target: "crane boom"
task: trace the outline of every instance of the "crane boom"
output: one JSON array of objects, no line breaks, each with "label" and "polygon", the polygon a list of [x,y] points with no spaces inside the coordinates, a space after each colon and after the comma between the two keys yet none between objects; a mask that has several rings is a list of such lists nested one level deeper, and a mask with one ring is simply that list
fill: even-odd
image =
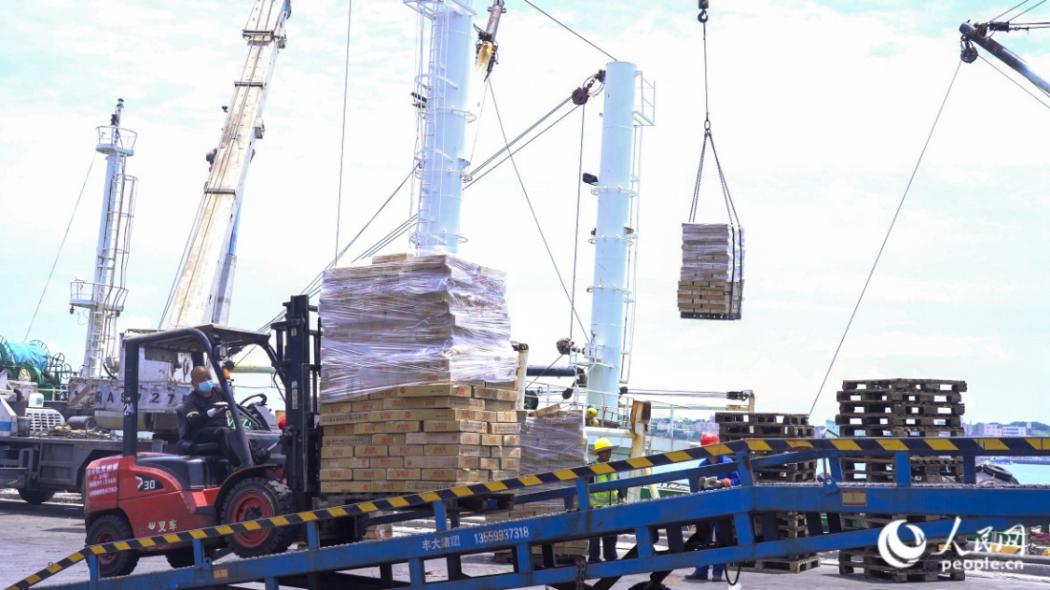
[{"label": "crane boom", "polygon": [[256,0],[242,34],[249,47],[241,78],[234,82],[234,89],[219,143],[207,156],[211,168],[202,199],[168,301],[161,324],[169,329],[206,323],[226,323],[236,260],[236,240],[245,179],[254,151],[254,141],[262,138],[265,130],[262,114],[277,55],[286,43],[284,24],[291,13],[290,0]]},{"label": "crane boom", "polygon": [[969,42],[976,43],[1045,92],[1050,93],[1050,82],[1031,70],[1024,60],[990,37],[987,32],[998,30],[1006,31],[1010,30],[1010,23],[987,23],[974,25],[967,22],[960,26],[963,42],[963,61],[972,62],[977,56],[975,51],[969,51]]}]

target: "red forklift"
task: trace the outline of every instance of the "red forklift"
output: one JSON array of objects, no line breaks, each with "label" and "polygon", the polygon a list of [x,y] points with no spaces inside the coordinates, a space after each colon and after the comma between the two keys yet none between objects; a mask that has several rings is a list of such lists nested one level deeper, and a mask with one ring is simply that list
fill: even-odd
[{"label": "red forklift", "polygon": [[[272,325],[272,334],[208,325],[130,337],[124,341],[125,377],[122,455],[95,460],[87,466],[83,489],[88,544],[97,544],[277,515],[312,508],[320,488],[318,479],[320,438],[316,418],[320,323],[311,326],[311,312],[317,312],[306,296],[296,296],[286,303],[285,319]],[[210,367],[227,408],[231,445],[237,466],[221,454],[218,443],[192,443],[182,405],[178,410],[179,440],[159,453],[138,450],[139,350],[160,350],[190,355],[194,365]],[[254,346],[267,352],[285,402],[286,414],[282,428],[269,429],[253,405],[237,404],[223,366],[234,354]],[[263,529],[208,541],[203,548],[210,557],[229,550],[244,558],[283,551],[302,534],[299,526]],[[126,551],[100,556],[99,563],[102,576],[120,576],[133,572],[141,553]],[[183,544],[142,551],[142,555],[164,554],[174,568],[194,564],[193,547]],[[358,537],[353,519],[331,524],[324,534],[328,542],[347,542]]]}]

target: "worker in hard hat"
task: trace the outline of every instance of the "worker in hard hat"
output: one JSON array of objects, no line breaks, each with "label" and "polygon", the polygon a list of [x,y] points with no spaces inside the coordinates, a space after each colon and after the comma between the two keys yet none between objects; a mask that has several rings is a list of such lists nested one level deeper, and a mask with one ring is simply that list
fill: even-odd
[{"label": "worker in hard hat", "polygon": [[[707,521],[698,526],[698,534],[705,544],[712,544],[717,547],[719,542],[728,539],[720,539],[723,527],[714,521]],[[704,482],[704,489],[715,489],[728,488],[740,484],[738,472],[734,471],[721,477],[717,476],[706,478]],[[685,576],[685,580],[696,581],[705,581],[709,579],[708,574],[709,566],[705,565],[696,568],[693,573]],[[700,439],[700,446],[704,447],[721,443],[716,433],[704,433]],[[724,564],[716,564],[710,569],[713,569],[713,579],[717,580],[723,577]],[[727,455],[719,455],[716,464],[729,463],[735,462]],[[699,467],[713,464],[710,460],[704,459],[699,462]]]},{"label": "worker in hard hat", "polygon": [[598,418],[598,411],[596,407],[590,406],[587,410],[587,426],[601,426],[600,422]]},{"label": "worker in hard hat", "polygon": [[[599,552],[606,562],[619,559],[616,548],[618,535],[609,535],[599,538],[592,537],[589,541],[588,562],[597,563],[601,561]],[[591,506],[595,508],[599,508],[611,506],[625,499],[625,493],[622,489],[591,492],[589,497]],[[612,454],[616,447],[607,438],[600,438],[594,443],[593,450],[599,463],[606,463],[610,461]],[[618,480],[616,472],[602,475],[596,475],[591,483],[596,484]]]}]

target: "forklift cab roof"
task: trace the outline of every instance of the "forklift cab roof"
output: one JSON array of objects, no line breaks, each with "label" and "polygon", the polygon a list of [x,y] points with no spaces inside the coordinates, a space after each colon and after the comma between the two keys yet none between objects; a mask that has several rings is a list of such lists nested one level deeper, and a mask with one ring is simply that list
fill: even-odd
[{"label": "forklift cab roof", "polygon": [[149,334],[135,336],[125,339],[125,344],[151,349],[185,353],[212,353],[215,348],[221,346],[225,349],[223,356],[230,356],[254,344],[266,348],[270,339],[269,333],[232,328],[213,324],[207,324],[200,326],[167,330]]}]

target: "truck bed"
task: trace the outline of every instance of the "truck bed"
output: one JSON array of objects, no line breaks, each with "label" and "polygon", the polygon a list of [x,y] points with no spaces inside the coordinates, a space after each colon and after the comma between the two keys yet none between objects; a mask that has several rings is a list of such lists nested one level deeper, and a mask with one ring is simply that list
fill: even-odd
[{"label": "truck bed", "polygon": [[[30,436],[0,438],[0,487],[29,488],[38,490],[79,492],[85,466],[94,459],[121,453],[122,441],[118,439],[101,439]],[[153,450],[154,441],[144,441],[140,443],[140,450],[146,451]],[[160,446],[164,441],[155,441]]]}]

